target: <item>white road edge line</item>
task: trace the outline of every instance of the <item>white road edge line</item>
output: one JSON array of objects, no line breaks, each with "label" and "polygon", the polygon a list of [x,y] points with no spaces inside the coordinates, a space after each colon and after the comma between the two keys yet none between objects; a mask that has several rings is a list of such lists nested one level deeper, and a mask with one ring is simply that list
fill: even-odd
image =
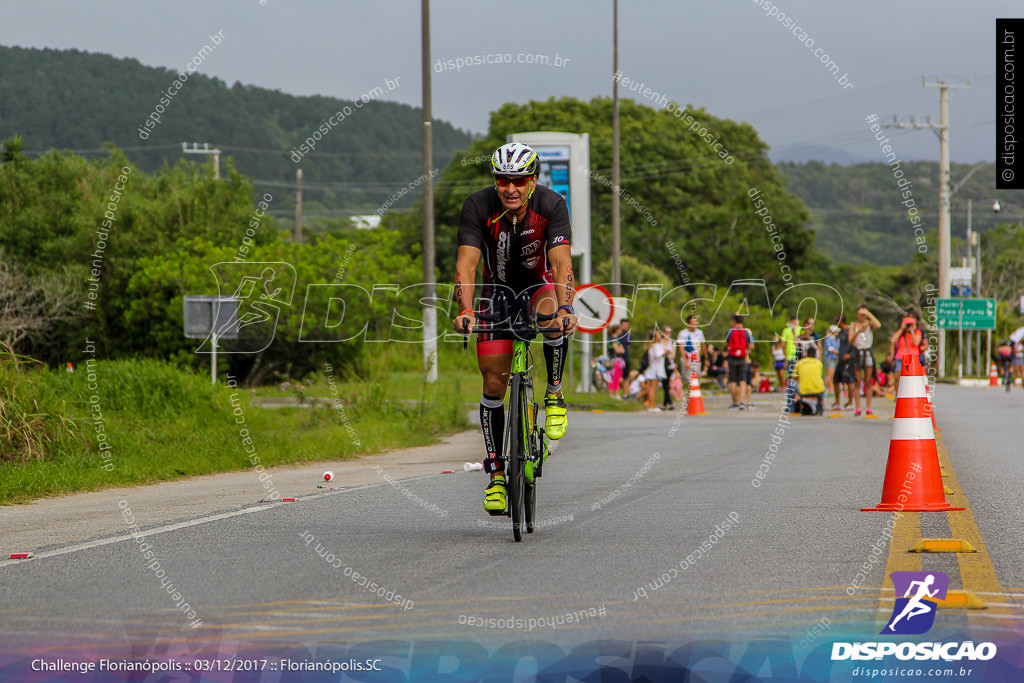
[{"label": "white road edge line", "polygon": [[[27,559],[0,559],[0,569],[8,566],[31,563],[36,560],[58,556],[133,539],[132,535],[128,535],[100,539],[68,546],[49,551],[32,551],[32,557]],[[284,500],[273,503],[207,516],[163,526],[158,526],[145,531],[144,536],[154,535],[246,514],[272,509],[287,504]],[[336,490],[319,492],[304,496],[301,500],[309,500],[346,491],[350,491],[368,487],[385,486],[386,482],[374,482],[350,487],[341,487]],[[442,475],[429,474],[395,481],[408,481]]]},{"label": "white road edge line", "polygon": [[[73,545],[49,551],[33,552],[33,557],[29,559],[12,560],[8,559],[0,560],[0,568],[13,565],[30,563],[36,560],[52,557],[134,539],[130,533],[122,536],[101,539]],[[264,505],[203,517],[145,530],[144,536],[154,535],[242,515],[266,510],[285,505],[284,501]]]}]

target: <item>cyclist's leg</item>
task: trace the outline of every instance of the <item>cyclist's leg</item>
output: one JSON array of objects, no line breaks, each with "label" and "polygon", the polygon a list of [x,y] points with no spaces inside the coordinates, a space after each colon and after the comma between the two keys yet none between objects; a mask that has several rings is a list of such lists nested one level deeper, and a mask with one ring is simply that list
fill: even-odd
[{"label": "cyclist's leg", "polygon": [[[560,439],[567,431],[567,407],[562,397],[561,381],[568,348],[568,339],[564,336],[554,320],[538,320],[538,325],[549,330],[543,333],[545,363],[547,371],[547,384],[545,394],[545,433],[552,439]],[[536,316],[551,316],[557,314],[557,302],[552,282],[546,281],[533,286],[530,304]]]},{"label": "cyclist's leg", "polygon": [[480,419],[486,455],[483,461],[483,468],[491,476],[485,491],[484,509],[491,515],[501,514],[505,510],[507,497],[505,476],[502,455],[505,421],[504,401],[511,362],[511,353],[502,351],[511,350],[511,340],[491,340],[482,342],[478,341],[478,363],[483,379],[483,389],[480,407]]},{"label": "cyclist's leg", "polygon": [[[544,353],[547,370],[548,383],[547,392],[561,396],[561,377],[565,360],[565,353],[568,347],[567,340],[558,328],[554,320],[538,320],[538,325],[549,330],[544,332]],[[544,316],[554,316],[557,311],[557,303],[554,292],[554,285],[550,283],[544,283],[535,287],[531,299],[531,306],[535,315]]]},{"label": "cyclist's leg", "polygon": [[481,341],[477,344],[478,364],[483,380],[483,388],[480,406],[480,420],[483,433],[486,456],[483,462],[484,470],[493,476],[503,474],[502,448],[505,416],[504,403],[511,364],[511,339]]}]

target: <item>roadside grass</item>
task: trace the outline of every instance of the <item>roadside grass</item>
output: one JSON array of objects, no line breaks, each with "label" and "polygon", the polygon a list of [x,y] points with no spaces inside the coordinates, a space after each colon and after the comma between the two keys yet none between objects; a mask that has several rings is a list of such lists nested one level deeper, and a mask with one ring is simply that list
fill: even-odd
[{"label": "roadside grass", "polygon": [[[470,428],[469,414],[475,412],[480,399],[480,379],[473,347],[463,352],[461,343],[439,345],[437,383],[424,382],[421,345],[384,343],[369,350],[359,374],[342,375],[342,368],[326,366],[308,383],[294,380],[283,392],[280,384],[256,388],[213,386],[205,375],[189,373],[167,363],[151,360],[98,361],[81,364],[75,373],[46,369],[27,370],[0,361],[0,504],[24,503],[40,497],[134,485],[253,468],[252,454],[266,467],[349,458],[393,449],[435,443],[443,435]],[[643,409],[635,402],[612,399],[603,393],[585,394],[572,391],[579,380],[578,369],[564,380],[565,396],[572,410],[630,411]],[[546,380],[541,345],[533,344],[534,381],[539,402]],[[268,408],[258,405],[262,399],[288,397],[295,406]],[[245,452],[247,436],[255,453]]]},{"label": "roadside grass", "polygon": [[[327,399],[370,390],[387,395],[392,400],[408,402],[423,400],[424,382],[422,368],[423,361],[421,347],[413,344],[382,344],[368,354],[363,377],[342,375],[337,367],[328,372],[324,368],[308,385],[302,381],[291,381],[287,389],[281,390],[281,384],[256,388],[254,395],[260,398],[271,399],[289,398],[293,400]],[[468,350],[463,350],[461,343],[441,343],[438,350],[438,382],[439,386],[460,387],[457,396],[467,411],[476,409],[481,395],[481,381],[474,347],[471,342]],[[563,394],[571,409],[595,409],[624,412],[643,410],[643,406],[634,401],[625,401],[612,398],[605,392],[583,393],[575,390],[580,381],[578,355],[573,373],[565,372],[563,376]],[[546,372],[541,344],[531,344],[535,393],[539,401],[546,385]]]},{"label": "roadside grass", "polygon": [[99,361],[74,373],[48,370],[25,372],[0,365],[0,417],[12,433],[25,435],[20,446],[17,438],[6,440],[0,455],[0,504],[22,503],[44,496],[141,484],[219,472],[244,470],[254,467],[242,438],[249,436],[263,467],[354,457],[387,449],[434,443],[440,435],[468,428],[465,409],[456,398],[462,394],[456,378],[428,386],[421,381],[420,398],[414,405],[393,399],[386,389],[387,382],[363,381],[339,391],[340,404],[310,408],[265,409],[253,405],[250,389],[211,385],[207,379],[150,359],[121,361]]}]

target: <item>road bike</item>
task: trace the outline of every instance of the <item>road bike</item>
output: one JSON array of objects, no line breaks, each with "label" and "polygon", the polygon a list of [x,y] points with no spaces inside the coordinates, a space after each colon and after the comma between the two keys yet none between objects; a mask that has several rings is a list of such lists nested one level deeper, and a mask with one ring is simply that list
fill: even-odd
[{"label": "road bike", "polygon": [[595,390],[601,392],[606,390],[611,383],[614,367],[608,368],[609,363],[614,364],[614,359],[609,359],[605,355],[593,360],[591,364],[592,370],[592,384]]},{"label": "road bike", "polygon": [[[514,541],[521,542],[524,532],[533,534],[536,517],[536,494],[537,480],[542,476],[543,466],[550,453],[543,427],[539,425],[538,405],[534,396],[532,355],[529,351],[529,342],[544,330],[536,322],[551,320],[555,317],[538,314],[535,319],[530,310],[528,297],[520,297],[515,302],[516,318],[509,314],[510,308],[504,299],[492,299],[492,310],[498,310],[495,314],[476,313],[477,320],[498,324],[485,330],[473,330],[477,334],[498,331],[510,331],[514,334],[502,457],[505,461],[507,504],[505,515],[511,518]],[[464,341],[464,348],[468,348],[468,341]]]},{"label": "road bike", "polygon": [[1003,377],[1002,382],[1005,387],[1005,392],[1010,392],[1014,382],[1014,378],[1012,366],[1012,357],[1008,358],[1002,358],[1000,362],[1003,372]]}]

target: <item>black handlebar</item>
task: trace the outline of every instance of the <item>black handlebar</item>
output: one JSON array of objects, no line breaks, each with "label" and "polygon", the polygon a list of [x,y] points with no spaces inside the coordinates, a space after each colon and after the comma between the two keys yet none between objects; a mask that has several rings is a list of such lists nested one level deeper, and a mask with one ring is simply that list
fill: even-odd
[{"label": "black handlebar", "polygon": [[[509,324],[484,330],[472,330],[467,333],[463,340],[464,349],[468,349],[468,334],[476,334],[499,331],[510,332],[515,336],[521,338],[532,338],[550,329],[538,325],[536,321],[551,321],[557,317],[557,313],[552,315],[539,314],[533,315],[529,312],[529,300],[525,298],[519,298],[520,309],[527,320],[515,324],[511,323],[506,299],[492,299],[492,308],[503,309],[503,311],[488,314],[483,312],[475,313],[475,317],[479,321],[495,323],[502,323],[509,320]],[[463,329],[468,326],[468,318],[462,317]],[[563,319],[563,335],[568,325],[568,320]]]}]

